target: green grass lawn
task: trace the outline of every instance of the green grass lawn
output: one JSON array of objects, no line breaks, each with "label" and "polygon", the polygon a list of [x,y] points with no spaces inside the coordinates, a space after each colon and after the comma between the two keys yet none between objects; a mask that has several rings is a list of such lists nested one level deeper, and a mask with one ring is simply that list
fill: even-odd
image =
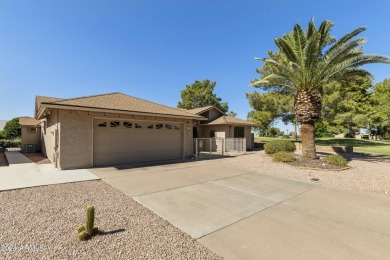
[{"label": "green grass lawn", "polygon": [[[316,144],[320,146],[354,146],[354,153],[362,153],[366,154],[390,157],[390,141],[384,141],[366,140],[362,139],[342,138],[316,138]],[[269,142],[269,141],[278,139],[279,138],[259,137],[260,138],[255,138],[255,142],[262,143]],[[289,139],[287,140],[296,141],[293,139]]]}]

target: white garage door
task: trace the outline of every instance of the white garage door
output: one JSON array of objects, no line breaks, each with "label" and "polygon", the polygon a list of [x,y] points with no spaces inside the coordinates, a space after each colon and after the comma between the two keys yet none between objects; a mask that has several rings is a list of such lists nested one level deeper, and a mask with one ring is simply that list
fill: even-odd
[{"label": "white garage door", "polygon": [[178,159],[182,158],[183,144],[183,125],[179,123],[153,122],[145,122],[129,120],[107,119],[94,119],[94,149],[93,153],[94,159],[94,166],[98,166],[114,164],[157,161],[162,160]]}]

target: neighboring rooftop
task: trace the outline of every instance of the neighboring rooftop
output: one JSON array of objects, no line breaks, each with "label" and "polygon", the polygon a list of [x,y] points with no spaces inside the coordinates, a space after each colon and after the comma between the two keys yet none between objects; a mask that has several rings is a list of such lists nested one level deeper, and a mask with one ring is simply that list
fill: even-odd
[{"label": "neighboring rooftop", "polygon": [[9,120],[0,120],[0,131],[2,131],[3,130],[5,125]]},{"label": "neighboring rooftop", "polygon": [[29,126],[39,126],[40,122],[41,121],[34,119],[36,118],[28,117],[20,117],[19,119],[19,123],[20,125]]},{"label": "neighboring rooftop", "polygon": [[164,116],[169,115],[180,117],[197,119],[199,120],[206,119],[200,116],[189,112],[148,101],[120,93],[117,92],[106,94],[66,99],[49,97],[37,96],[36,101],[36,112],[43,106],[49,107],[55,105],[64,107],[89,108],[107,110],[112,110],[124,112],[134,112],[145,113]]},{"label": "neighboring rooftop", "polygon": [[201,113],[209,110],[215,107],[213,106],[204,106],[206,107],[202,107],[191,109],[187,109],[188,112],[194,114],[201,114]]},{"label": "neighboring rooftop", "polygon": [[251,122],[246,121],[241,119],[230,116],[224,115],[208,123],[205,124],[210,125],[223,125],[227,124],[231,125],[256,126],[256,124]]}]

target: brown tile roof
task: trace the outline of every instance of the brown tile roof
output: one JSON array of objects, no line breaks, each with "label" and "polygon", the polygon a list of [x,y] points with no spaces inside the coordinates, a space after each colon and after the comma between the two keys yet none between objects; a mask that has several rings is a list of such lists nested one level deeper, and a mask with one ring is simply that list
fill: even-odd
[{"label": "brown tile roof", "polygon": [[25,126],[39,126],[40,122],[41,121],[34,119],[36,118],[26,117],[20,117],[19,120],[19,124]]},{"label": "brown tile roof", "polygon": [[[66,99],[51,98],[45,97],[39,97],[40,102],[38,107],[43,104],[48,106],[53,105],[58,105],[66,107],[76,107],[91,108],[113,110],[128,112],[134,112],[156,114],[164,116],[178,116],[186,118],[191,118],[200,120],[204,119],[203,117],[175,108],[170,107],[134,97],[117,92],[106,94],[82,97]],[[38,96],[37,98],[37,104],[38,102]]]},{"label": "brown tile roof", "polygon": [[195,114],[199,114],[205,111],[209,110],[215,106],[204,106],[206,107],[202,107],[191,109],[186,110],[190,113]]},{"label": "brown tile roof", "polygon": [[35,118],[37,115],[37,111],[38,113],[39,108],[41,105],[41,103],[46,102],[52,102],[60,100],[62,100],[62,98],[49,97],[43,96],[36,96],[35,109]]},{"label": "brown tile roof", "polygon": [[252,126],[256,126],[256,124],[251,122],[247,121],[237,118],[225,115],[224,115],[206,124],[207,125],[226,125],[224,124],[233,125],[239,125]]}]

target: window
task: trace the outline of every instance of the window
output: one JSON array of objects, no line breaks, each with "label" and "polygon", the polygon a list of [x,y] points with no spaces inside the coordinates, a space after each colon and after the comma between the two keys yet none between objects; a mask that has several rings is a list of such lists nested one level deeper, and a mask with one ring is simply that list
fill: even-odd
[{"label": "window", "polygon": [[163,124],[156,124],[156,129],[160,129],[163,128]]},{"label": "window", "polygon": [[154,129],[154,125],[152,124],[150,125],[149,126],[148,124],[147,129]]},{"label": "window", "polygon": [[142,125],[136,123],[135,126],[135,128],[142,128]]},{"label": "window", "polygon": [[171,130],[172,129],[172,125],[170,124],[165,124],[165,128]]},{"label": "window", "polygon": [[215,138],[215,130],[213,129],[211,129],[209,133],[209,137],[211,138]]},{"label": "window", "polygon": [[132,123],[130,122],[124,122],[123,124],[125,128],[132,128]]},{"label": "window", "polygon": [[29,127],[31,128],[28,128],[28,132],[35,133],[37,132],[37,128],[33,127]]},{"label": "window", "polygon": [[245,132],[244,127],[234,127],[234,138],[244,138],[245,136]]},{"label": "window", "polygon": [[180,128],[178,126],[174,125],[174,130],[180,130]]},{"label": "window", "polygon": [[110,127],[119,127],[120,123],[119,121],[111,121],[110,123]]},{"label": "window", "polygon": [[107,126],[107,122],[102,122],[97,125],[99,127],[106,127]]}]

